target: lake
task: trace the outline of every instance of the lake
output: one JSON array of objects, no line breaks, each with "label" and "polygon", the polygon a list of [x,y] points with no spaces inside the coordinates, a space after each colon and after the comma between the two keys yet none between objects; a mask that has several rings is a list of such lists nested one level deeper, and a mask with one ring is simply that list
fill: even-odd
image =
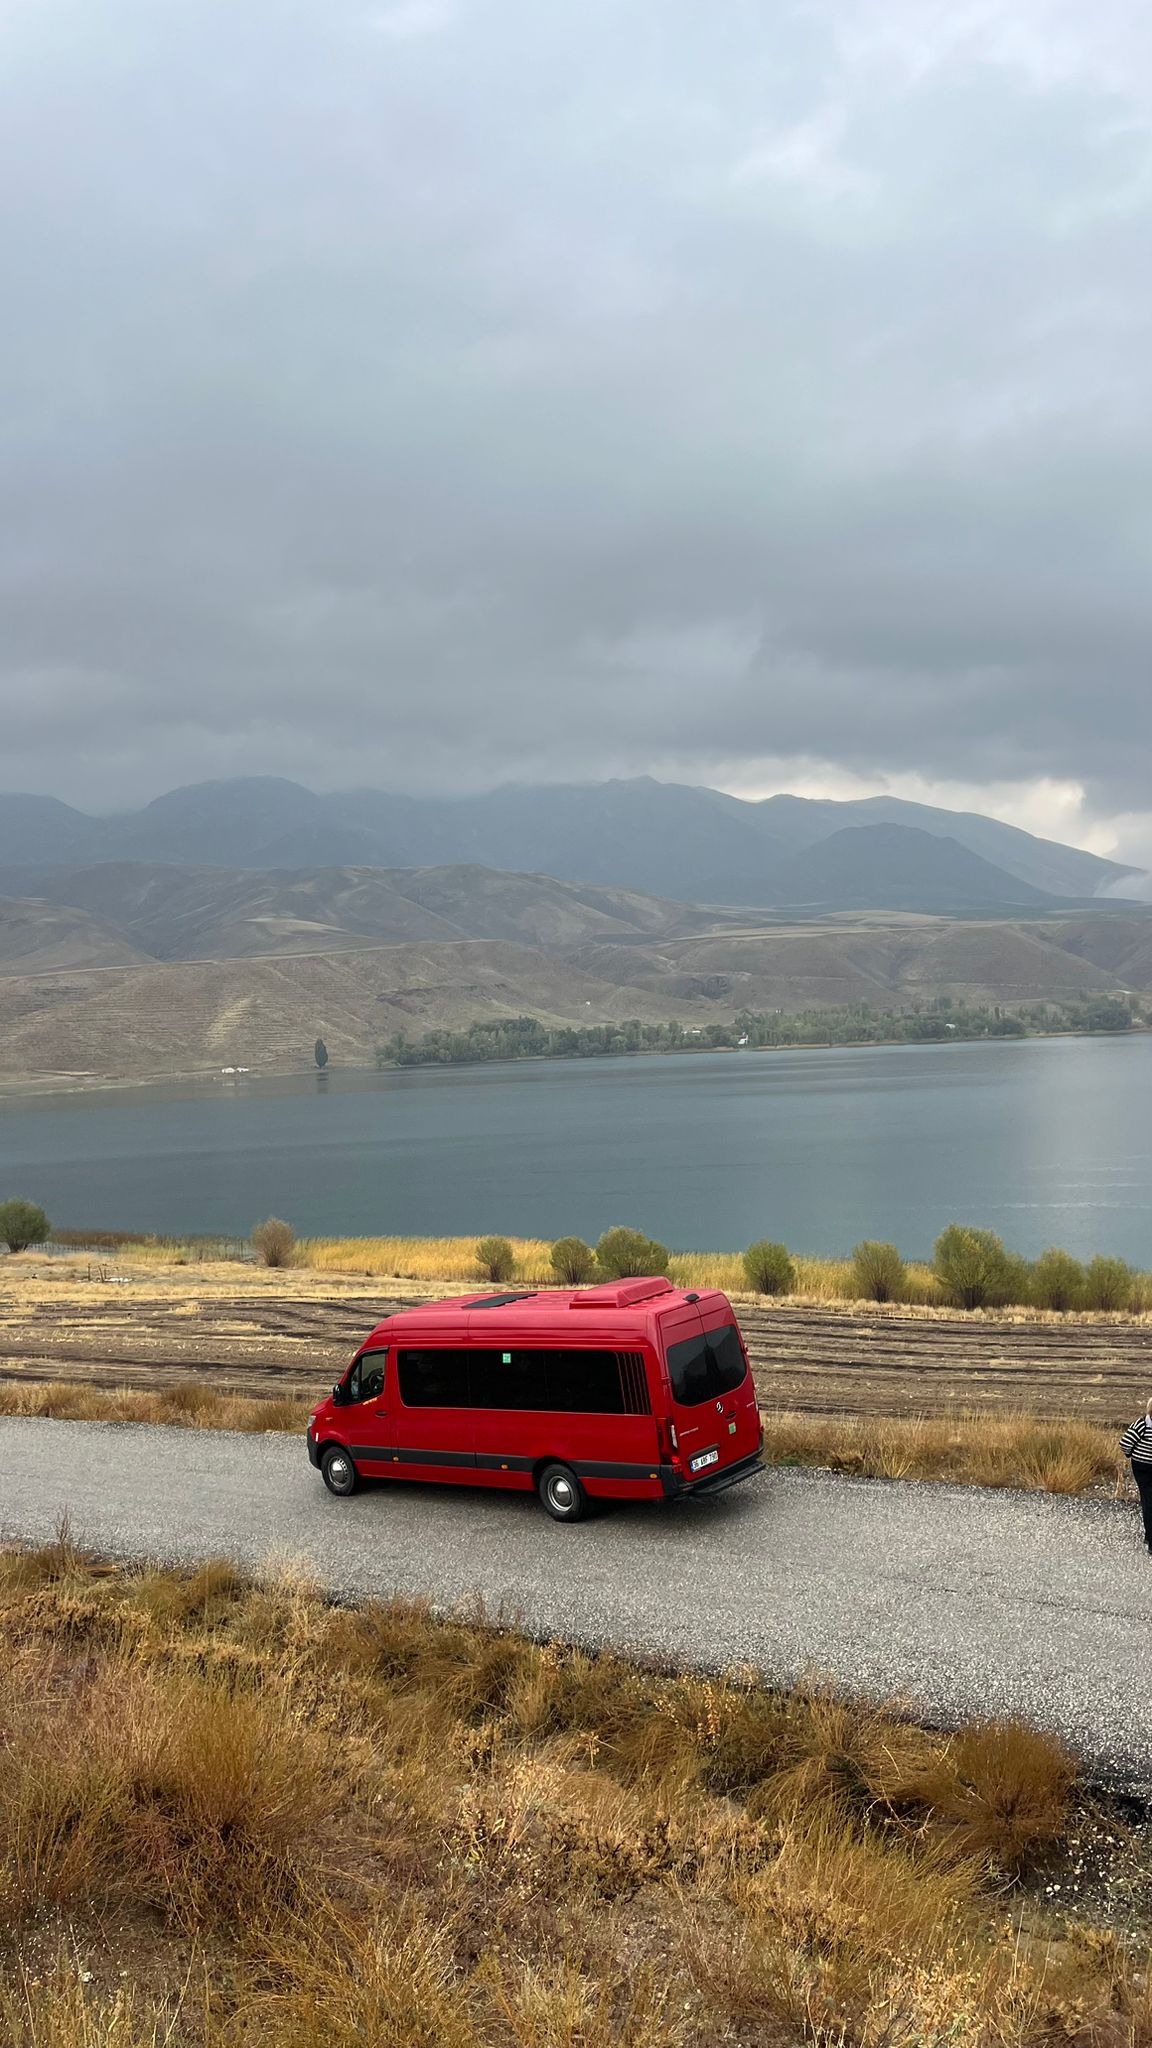
[{"label": "lake", "polygon": [[676,1248],[735,1248],[766,1235],[807,1253],[844,1253],[863,1235],[892,1239],[909,1256],[923,1255],[949,1220],[980,1222],[1030,1256],[1055,1242],[1083,1255],[1103,1250],[1152,1264],[1152,1035],[907,1047],[694,1054],[206,1082],[7,1101],[0,1106],[0,1191],[39,1200],[59,1226],[243,1234],[269,1211],[287,1216],[302,1234],[578,1234],[593,1240],[610,1223],[634,1223]]}]

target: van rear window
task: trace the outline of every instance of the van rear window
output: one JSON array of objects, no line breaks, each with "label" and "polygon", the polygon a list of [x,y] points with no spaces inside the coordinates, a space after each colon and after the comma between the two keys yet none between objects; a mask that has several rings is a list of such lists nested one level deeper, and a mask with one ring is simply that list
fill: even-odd
[{"label": "van rear window", "polygon": [[733,1391],[743,1383],[747,1367],[736,1327],[727,1325],[667,1347],[667,1358],[674,1399],[680,1405],[691,1407]]},{"label": "van rear window", "polygon": [[649,1413],[650,1404],[642,1354],[592,1349],[499,1349],[470,1347],[399,1351],[397,1358],[401,1401],[408,1407],[438,1406],[614,1414]]}]

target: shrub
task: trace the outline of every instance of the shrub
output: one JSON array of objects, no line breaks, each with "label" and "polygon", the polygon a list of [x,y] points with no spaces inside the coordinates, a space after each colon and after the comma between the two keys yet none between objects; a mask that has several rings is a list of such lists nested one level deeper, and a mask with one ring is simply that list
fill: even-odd
[{"label": "shrub", "polygon": [[854,1248],[852,1259],[852,1283],[856,1299],[867,1299],[882,1303],[902,1301],[906,1290],[906,1266],[896,1246],[886,1242],[863,1241]]},{"label": "shrub", "polygon": [[609,1280],[667,1274],[670,1255],[664,1246],[635,1229],[618,1226],[608,1230],[601,1235],[596,1248],[596,1259],[600,1270]]},{"label": "shrub", "polygon": [[743,1255],[744,1274],[748,1286],[751,1290],[764,1295],[779,1295],[794,1292],[796,1284],[796,1269],[784,1244],[768,1241],[758,1241],[747,1248]]},{"label": "shrub", "polygon": [[934,1269],[950,1300],[958,1307],[973,1309],[1004,1302],[1012,1297],[1014,1288],[1019,1286],[1020,1278],[999,1237],[989,1231],[954,1224],[947,1227],[937,1240],[934,1250]]},{"label": "shrub", "polygon": [[22,1251],[31,1245],[43,1243],[47,1239],[50,1229],[49,1220],[42,1208],[29,1200],[14,1197],[0,1204],[0,1242],[7,1244],[9,1250],[14,1253]]},{"label": "shrub", "polygon": [[1097,1256],[1089,1263],[1084,1276],[1084,1305],[1090,1309],[1125,1311],[1132,1307],[1135,1288],[1135,1275],[1127,1263],[1116,1257]]},{"label": "shrub", "polygon": [[1031,1296],[1038,1306],[1057,1311],[1066,1311],[1079,1307],[1083,1300],[1085,1276],[1081,1263],[1063,1249],[1053,1247],[1045,1251],[1036,1262],[1032,1272]]},{"label": "shrub", "polygon": [[943,1757],[903,1789],[910,1803],[921,1803],[939,1820],[948,1824],[955,1849],[1013,1875],[1027,1868],[1059,1837],[1066,1821],[1076,1769],[1070,1756],[1058,1739],[1017,1722],[973,1724],[954,1737]]},{"label": "shrub", "polygon": [[1006,1304],[1024,1304],[1033,1300],[1033,1270],[1026,1258],[1021,1255],[1005,1251],[999,1285],[994,1294],[994,1302]]},{"label": "shrub", "polygon": [[251,1243],[266,1267],[275,1268],[285,1267],[292,1264],[296,1240],[295,1229],[291,1224],[277,1217],[269,1217],[254,1227],[251,1234]]},{"label": "shrub", "polygon": [[566,1286],[577,1286],[588,1282],[596,1270],[596,1256],[591,1247],[579,1237],[563,1237],[553,1245],[550,1254],[550,1264],[557,1278]]},{"label": "shrub", "polygon": [[494,1283],[506,1283],[512,1279],[515,1271],[515,1252],[507,1238],[500,1236],[489,1236],[478,1241],[475,1252],[476,1262],[482,1277]]}]

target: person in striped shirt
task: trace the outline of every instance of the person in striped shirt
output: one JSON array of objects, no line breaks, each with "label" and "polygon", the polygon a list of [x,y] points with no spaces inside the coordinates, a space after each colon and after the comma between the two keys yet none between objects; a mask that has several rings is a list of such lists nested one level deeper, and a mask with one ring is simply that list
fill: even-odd
[{"label": "person in striped shirt", "polygon": [[1150,1398],[1145,1415],[1125,1431],[1121,1437],[1120,1444],[1123,1455],[1130,1459],[1133,1476],[1141,1501],[1146,1546],[1152,1555],[1152,1398]]}]

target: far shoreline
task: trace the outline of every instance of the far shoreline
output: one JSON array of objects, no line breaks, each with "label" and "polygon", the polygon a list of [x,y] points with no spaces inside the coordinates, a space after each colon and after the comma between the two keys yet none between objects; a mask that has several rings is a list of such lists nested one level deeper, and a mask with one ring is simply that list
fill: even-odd
[{"label": "far shoreline", "polygon": [[331,1063],[322,1071],[313,1065],[254,1067],[240,1075],[214,1067],[166,1071],[144,1075],[96,1076],[71,1071],[27,1077],[0,1076],[0,1107],[46,1096],[86,1096],[220,1082],[329,1081],[334,1075],[368,1076],[437,1071],[468,1071],[548,1064],[594,1067],[608,1060],[672,1059],[710,1054],[733,1056],[833,1051],[880,1050],[939,1051],[964,1046],[1017,1046],[1039,1041],[1070,1040],[1120,1041],[1152,1035],[1152,1024],[1134,1024],[1122,1030],[1057,1030],[998,1035],[976,1034],[933,1039],[893,1038],[833,1041],[813,1040],[768,1046],[687,1045],[629,1049],[594,1054],[532,1053],[511,1055],[497,1060],[436,1060],[380,1063]]}]

